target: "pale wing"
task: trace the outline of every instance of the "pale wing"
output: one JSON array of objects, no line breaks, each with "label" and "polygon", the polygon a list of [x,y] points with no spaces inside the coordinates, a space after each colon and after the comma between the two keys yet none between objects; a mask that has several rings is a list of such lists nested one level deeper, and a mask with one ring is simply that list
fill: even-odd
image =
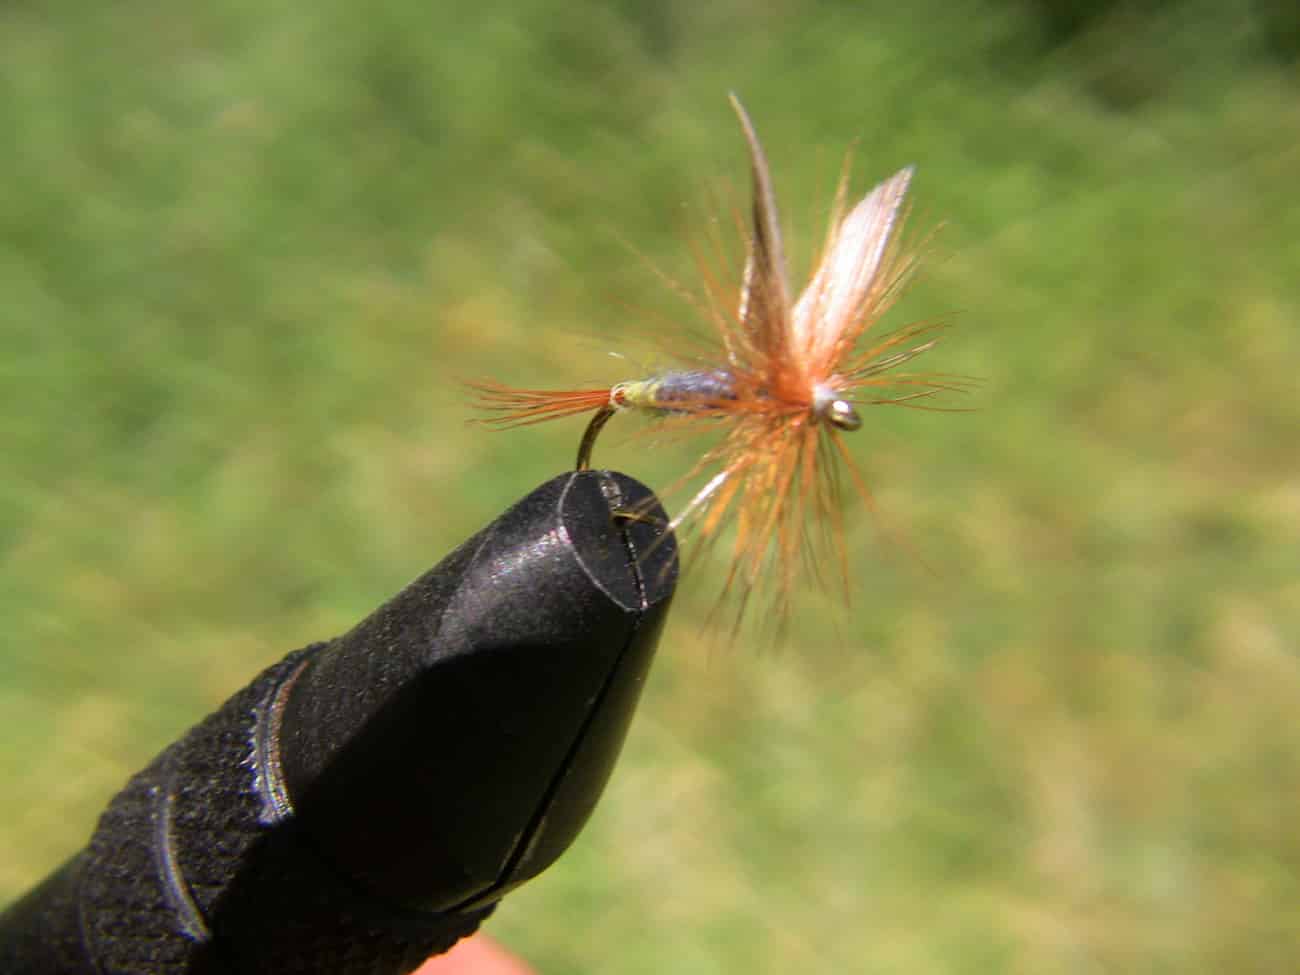
[{"label": "pale wing", "polygon": [[752,226],[738,314],[744,346],[762,356],[783,356],[790,346],[790,299],[785,259],[775,199],[768,164],[750,117],[734,93],[729,98],[741,124],[750,152],[753,189]]},{"label": "pale wing", "polygon": [[827,369],[852,346],[867,323],[869,311],[891,282],[880,275],[891,237],[898,225],[904,199],[914,171],[910,165],[874,188],[831,233],[819,267],[795,306],[792,327],[795,346],[805,361]]}]

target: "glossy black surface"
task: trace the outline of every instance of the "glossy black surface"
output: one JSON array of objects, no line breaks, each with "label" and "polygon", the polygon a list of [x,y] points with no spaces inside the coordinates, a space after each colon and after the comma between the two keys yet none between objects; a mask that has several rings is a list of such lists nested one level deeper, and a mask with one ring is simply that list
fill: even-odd
[{"label": "glossy black surface", "polygon": [[108,806],[86,848],[0,916],[0,971],[8,975],[212,975],[327,971],[371,975],[403,974],[473,930],[505,891],[539,873],[571,844],[599,798],[622,744],[676,582],[676,549],[649,490],[618,473],[586,471],[563,475],[535,490],[348,633],[289,655],[262,673],[140,771]]},{"label": "glossy black surface", "polygon": [[[592,811],[617,758],[675,583],[675,549],[661,509],[641,510],[650,492],[622,474],[588,471],[561,476],[535,491],[350,632],[313,656],[287,696],[281,732],[282,765],[290,802],[321,854],[352,879],[403,903],[440,911],[488,898],[541,872],[570,844]],[[610,512],[634,506],[640,517],[616,520]]]}]

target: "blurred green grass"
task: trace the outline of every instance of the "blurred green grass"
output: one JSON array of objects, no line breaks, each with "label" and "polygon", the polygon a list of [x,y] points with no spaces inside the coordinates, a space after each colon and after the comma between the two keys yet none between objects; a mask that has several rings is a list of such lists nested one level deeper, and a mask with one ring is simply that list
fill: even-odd
[{"label": "blurred green grass", "polygon": [[[14,3],[0,17],[0,607],[7,629],[0,651],[0,899],[14,897],[82,843],[105,799],[157,749],[283,651],[343,629],[517,496],[570,461],[576,426],[489,435],[468,426],[461,377],[565,381],[600,375],[625,332],[679,313],[638,254],[684,277],[707,190],[744,185],[743,152],[723,95],[740,91],[763,132],[795,241],[813,242],[842,153],[857,139],[858,186],[915,161],[919,215],[944,222],[942,255],[895,316],[953,319],[934,366],[987,378],[976,413],[952,417],[879,410],[855,443],[885,512],[940,568],[931,580],[858,515],[851,541],[858,592],[842,640],[805,623],[784,653],[711,652],[698,627],[704,603],[679,606],[616,780],[581,843],[548,875],[508,900],[490,929],[546,972],[871,972],[1292,971],[1300,932],[1300,721],[1300,395],[1299,77],[1284,4],[1100,4],[1078,20],[1053,3],[923,1],[904,7],[796,2],[500,4],[219,4],[196,10],[130,0],[102,8]],[[680,448],[649,453],[611,436],[600,460],[661,485],[682,468]]]}]

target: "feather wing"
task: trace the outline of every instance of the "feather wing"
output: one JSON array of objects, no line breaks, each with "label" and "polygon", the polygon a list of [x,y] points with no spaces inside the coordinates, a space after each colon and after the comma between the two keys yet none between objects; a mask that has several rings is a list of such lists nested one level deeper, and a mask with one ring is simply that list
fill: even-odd
[{"label": "feather wing", "polygon": [[829,375],[873,319],[884,296],[890,291],[896,276],[887,272],[891,239],[900,223],[904,199],[914,171],[908,166],[874,188],[832,231],[816,273],[794,307],[791,336],[798,356],[820,375]]},{"label": "feather wing", "polygon": [[752,226],[738,312],[742,342],[729,344],[735,355],[737,343],[751,365],[753,359],[766,360],[784,357],[790,345],[791,303],[784,251],[776,203],[767,160],[750,117],[737,97],[733,93],[729,98],[740,122],[749,148],[753,189],[751,220]]}]

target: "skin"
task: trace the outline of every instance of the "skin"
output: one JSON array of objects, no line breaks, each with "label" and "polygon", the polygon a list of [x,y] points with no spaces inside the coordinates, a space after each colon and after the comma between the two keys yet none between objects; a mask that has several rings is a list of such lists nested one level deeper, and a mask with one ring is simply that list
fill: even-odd
[{"label": "skin", "polygon": [[460,942],[449,952],[427,960],[413,975],[536,975],[533,969],[483,935],[475,935]]}]

